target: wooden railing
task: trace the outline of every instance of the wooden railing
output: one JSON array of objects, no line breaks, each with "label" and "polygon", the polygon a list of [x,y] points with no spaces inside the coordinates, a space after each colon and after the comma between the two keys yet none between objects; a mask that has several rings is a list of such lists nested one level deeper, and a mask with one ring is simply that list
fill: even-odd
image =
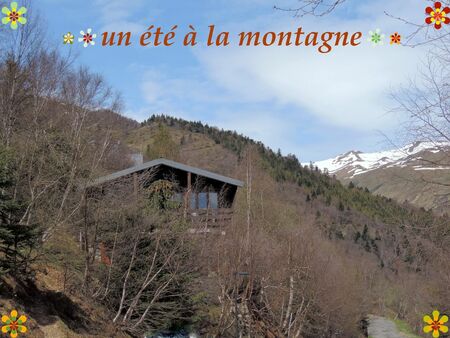
[{"label": "wooden railing", "polygon": [[188,219],[192,222],[193,228],[190,232],[197,233],[204,233],[219,232],[223,233],[225,228],[230,224],[232,219],[233,213],[233,209],[227,209],[206,209],[190,210],[188,213]]}]

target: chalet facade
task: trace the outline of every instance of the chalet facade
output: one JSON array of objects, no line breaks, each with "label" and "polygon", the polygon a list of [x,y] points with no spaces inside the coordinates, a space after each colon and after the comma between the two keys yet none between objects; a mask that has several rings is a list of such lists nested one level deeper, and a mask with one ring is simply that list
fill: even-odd
[{"label": "chalet facade", "polygon": [[173,161],[161,158],[148,162],[96,179],[87,186],[88,189],[114,189],[114,184],[121,182],[130,182],[134,190],[149,186],[154,182],[162,180],[173,182],[175,188],[172,199],[183,205],[184,216],[188,218],[198,225],[204,225],[203,229],[222,225],[231,219],[234,202],[238,187],[243,187],[244,182],[205,170],[183,164]]}]

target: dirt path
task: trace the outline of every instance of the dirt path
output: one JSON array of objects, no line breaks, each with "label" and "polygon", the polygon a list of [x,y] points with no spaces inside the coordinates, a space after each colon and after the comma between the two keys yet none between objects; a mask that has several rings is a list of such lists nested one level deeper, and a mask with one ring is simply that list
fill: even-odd
[{"label": "dirt path", "polygon": [[401,332],[397,329],[396,324],[392,321],[388,319],[381,317],[370,315],[369,317],[368,334],[370,338],[408,338],[411,337]]}]

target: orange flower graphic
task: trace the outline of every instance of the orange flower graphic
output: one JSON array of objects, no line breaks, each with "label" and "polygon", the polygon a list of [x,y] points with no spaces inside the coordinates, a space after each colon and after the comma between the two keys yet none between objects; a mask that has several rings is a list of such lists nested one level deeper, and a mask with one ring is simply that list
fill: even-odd
[{"label": "orange flower graphic", "polygon": [[19,333],[25,333],[27,332],[27,328],[23,324],[26,322],[27,318],[25,315],[20,315],[22,316],[18,317],[18,311],[15,310],[11,311],[10,316],[4,315],[3,315],[1,319],[4,324],[1,329],[2,334],[3,333],[9,333],[11,338],[19,337],[18,336]]},{"label": "orange flower graphic", "polygon": [[449,331],[448,327],[444,325],[448,320],[448,316],[444,315],[441,318],[439,311],[435,310],[432,314],[433,319],[430,316],[426,315],[423,317],[423,321],[428,324],[422,329],[426,333],[432,333],[433,338],[437,338],[440,336],[440,332],[442,333],[446,333]]},{"label": "orange flower graphic", "polygon": [[398,46],[401,42],[401,35],[397,34],[399,33],[395,33],[390,36],[390,42],[391,46],[393,44],[398,44]]},{"label": "orange flower graphic", "polygon": [[440,2],[436,2],[433,9],[432,7],[426,7],[426,12],[429,16],[424,20],[428,24],[434,24],[434,27],[439,30],[442,26],[442,24],[449,24],[450,22],[450,18],[448,15],[450,12],[450,8],[448,7],[442,8],[442,4]]}]

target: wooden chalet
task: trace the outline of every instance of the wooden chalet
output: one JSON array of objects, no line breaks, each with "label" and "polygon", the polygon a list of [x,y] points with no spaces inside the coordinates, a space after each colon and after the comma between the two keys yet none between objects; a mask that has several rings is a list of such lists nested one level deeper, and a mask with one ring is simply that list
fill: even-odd
[{"label": "wooden chalet", "polygon": [[161,180],[169,181],[174,183],[175,189],[172,199],[181,203],[184,216],[191,220],[195,226],[195,232],[210,232],[227,224],[231,219],[233,212],[233,206],[238,187],[243,187],[244,182],[205,170],[162,158],[148,162],[139,164],[127,169],[96,179],[87,186],[88,189],[114,189],[115,184],[121,182],[129,182],[135,191],[143,187],[148,187],[154,182]]}]

